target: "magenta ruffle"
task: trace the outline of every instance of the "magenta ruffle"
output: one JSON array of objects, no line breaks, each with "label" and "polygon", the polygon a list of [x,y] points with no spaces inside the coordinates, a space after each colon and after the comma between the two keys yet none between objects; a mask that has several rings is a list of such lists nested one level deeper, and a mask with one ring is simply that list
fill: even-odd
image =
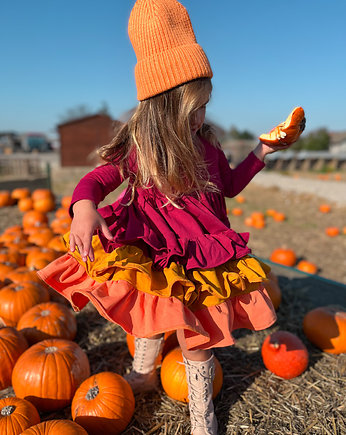
[{"label": "magenta ruffle", "polygon": [[154,196],[152,190],[148,189],[136,194],[132,204],[128,206],[122,206],[129,201],[131,192],[127,191],[124,196],[113,204],[99,209],[100,214],[104,217],[114,237],[114,241],[109,241],[100,232],[99,236],[105,252],[109,253],[119,246],[131,244],[139,246],[150,257],[157,268],[164,268],[172,261],[185,266],[188,270],[196,268],[205,269],[215,267],[224,263],[231,259],[239,259],[251,252],[247,245],[250,233],[236,233],[230,226],[222,196],[217,193],[202,194],[200,198],[189,196],[182,200],[183,208],[176,208],[171,204],[167,204],[167,199],[158,192]]}]

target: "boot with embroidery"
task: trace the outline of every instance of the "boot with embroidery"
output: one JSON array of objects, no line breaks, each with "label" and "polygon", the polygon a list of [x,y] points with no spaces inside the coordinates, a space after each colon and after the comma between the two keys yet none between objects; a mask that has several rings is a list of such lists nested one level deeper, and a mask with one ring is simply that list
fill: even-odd
[{"label": "boot with embroidery", "polygon": [[189,405],[191,425],[191,431],[192,435],[217,435],[217,429],[218,425],[214,411],[212,396],[213,392],[213,381],[215,374],[214,356],[213,355],[206,361],[194,361],[188,360],[184,357],[185,368],[188,385],[189,397]]},{"label": "boot with embroidery", "polygon": [[135,350],[132,368],[132,370],[129,374],[124,376],[130,385],[134,393],[147,392],[158,388],[159,383],[156,368],[156,360],[162,349],[164,341],[162,337],[157,339],[141,338],[135,338]]}]

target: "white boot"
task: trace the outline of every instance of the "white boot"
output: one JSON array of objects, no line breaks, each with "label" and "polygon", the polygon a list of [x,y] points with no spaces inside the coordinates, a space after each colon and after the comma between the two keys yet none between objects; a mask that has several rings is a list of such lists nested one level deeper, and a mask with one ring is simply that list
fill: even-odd
[{"label": "white boot", "polygon": [[129,383],[134,393],[146,392],[158,388],[158,377],[156,369],[156,360],[163,347],[164,341],[163,336],[157,339],[141,338],[135,338],[135,349],[132,370],[129,374],[124,376],[124,377]]},{"label": "white boot", "polygon": [[188,385],[189,397],[189,405],[191,425],[191,431],[193,435],[217,435],[217,429],[218,425],[214,411],[212,396],[213,392],[213,381],[215,374],[214,356],[213,355],[206,361],[194,361],[188,360],[184,357],[185,368]]}]

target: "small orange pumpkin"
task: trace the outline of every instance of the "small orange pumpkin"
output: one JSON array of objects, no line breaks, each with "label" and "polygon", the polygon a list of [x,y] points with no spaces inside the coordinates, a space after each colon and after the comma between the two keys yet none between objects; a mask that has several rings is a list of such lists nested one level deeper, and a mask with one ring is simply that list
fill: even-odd
[{"label": "small orange pumpkin", "polygon": [[14,367],[12,374],[12,386],[17,397],[27,399],[40,411],[51,411],[60,409],[68,406],[71,402],[75,392],[81,383],[90,376],[90,366],[86,353],[74,341],[59,339],[48,339],[39,342],[28,348],[18,359]]},{"label": "small orange pumpkin", "polygon": [[71,420],[63,419],[57,419],[53,420],[48,420],[37,424],[30,427],[23,432],[21,432],[21,435],[88,435],[84,428],[79,425]]},{"label": "small orange pumpkin", "polygon": [[312,343],[325,352],[333,354],[340,354],[346,352],[346,312],[345,308],[334,306],[324,306],[313,309],[306,313],[303,320],[303,330],[306,336]]},{"label": "small orange pumpkin", "polygon": [[20,355],[28,348],[28,344],[23,334],[15,329],[14,327],[2,327],[0,330],[0,362],[1,360],[0,368],[0,390],[4,389],[10,386],[11,382],[12,372],[16,362]]},{"label": "small orange pumpkin", "polygon": [[245,197],[241,195],[239,195],[234,198],[238,203],[245,203],[246,201]]},{"label": "small orange pumpkin", "polygon": [[36,227],[41,226],[44,224],[48,224],[48,219],[47,214],[36,210],[31,210],[23,214],[22,223],[24,229],[30,227]]},{"label": "small orange pumpkin", "polygon": [[33,210],[33,201],[31,197],[26,197],[28,198],[23,198],[18,201],[17,206],[20,211],[24,213],[28,211]]},{"label": "small orange pumpkin", "polygon": [[329,213],[331,210],[331,206],[328,204],[321,204],[319,207],[319,211],[323,213]]},{"label": "small orange pumpkin", "polygon": [[267,134],[263,134],[258,138],[261,142],[271,146],[285,144],[289,145],[297,141],[299,137],[305,128],[305,115],[304,111],[302,107],[295,107],[292,111],[286,120],[282,123],[275,127]]},{"label": "small orange pumpkin", "polygon": [[309,360],[309,355],[306,347],[302,341],[294,334],[287,331],[276,331],[266,337],[261,348],[261,353],[264,365],[270,371],[280,377],[286,379],[290,379],[298,376],[306,370]]},{"label": "small orange pumpkin", "polygon": [[275,212],[272,216],[274,220],[278,222],[282,222],[286,220],[286,215],[282,212]]},{"label": "small orange pumpkin", "polygon": [[232,215],[236,216],[240,216],[243,215],[243,210],[240,208],[235,207],[235,209],[234,207],[231,211]]},{"label": "small orange pumpkin", "polygon": [[339,235],[340,233],[340,231],[338,227],[328,227],[325,229],[325,233],[330,237],[335,237]]},{"label": "small orange pumpkin", "polygon": [[66,209],[69,209],[72,199],[72,196],[66,195],[67,196],[63,196],[61,200],[61,206]]},{"label": "small orange pumpkin", "polygon": [[14,189],[13,189],[11,193],[11,197],[16,200],[18,200],[29,197],[31,194],[30,190],[28,188],[24,187],[19,187]]},{"label": "small orange pumpkin", "polygon": [[73,420],[85,428],[89,435],[110,434],[118,434],[122,433],[130,422],[134,413],[135,405],[135,399],[131,388],[128,382],[121,376],[112,372],[100,372],[88,378],[78,387],[73,398],[71,408],[71,412]]},{"label": "small orange pumpkin", "polygon": [[296,267],[297,269],[310,274],[316,274],[318,270],[317,266],[313,263],[305,260],[300,260],[302,261],[299,261]]},{"label": "small orange pumpkin", "polygon": [[33,206],[34,210],[35,210],[46,213],[54,210],[56,205],[55,203],[55,199],[52,197],[48,197],[46,198],[38,199],[33,201]]},{"label": "small orange pumpkin", "polygon": [[278,248],[274,250],[273,250],[270,256],[270,260],[276,263],[284,265],[290,267],[294,266],[297,260],[296,254],[295,253],[292,249],[284,248]]},{"label": "small orange pumpkin", "polygon": [[0,399],[0,433],[6,435],[18,435],[23,433],[23,431],[33,425],[40,423],[40,417],[36,408],[27,400],[14,397],[8,397],[6,398]]},{"label": "small orange pumpkin", "polygon": [[[168,353],[162,362],[161,371],[161,380],[162,386],[167,395],[173,399],[176,400],[187,403],[189,401],[188,396],[188,385],[186,379],[185,365],[183,363],[183,358],[181,349],[178,347]],[[215,375],[213,383],[213,398],[215,398],[221,389],[223,381],[223,373],[222,368],[217,358],[214,356],[215,366]]]}]

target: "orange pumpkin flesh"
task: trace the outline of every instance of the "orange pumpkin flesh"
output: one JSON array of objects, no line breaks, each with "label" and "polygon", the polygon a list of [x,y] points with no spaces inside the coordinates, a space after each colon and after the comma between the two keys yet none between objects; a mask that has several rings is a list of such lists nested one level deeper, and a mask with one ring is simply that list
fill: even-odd
[{"label": "orange pumpkin flesh", "polygon": [[86,379],[79,387],[76,392],[72,401],[71,410],[73,420],[85,428],[89,435],[110,434],[118,434],[122,433],[131,420],[134,413],[135,405],[135,399],[131,388],[127,381],[121,376],[112,372],[100,372]]},{"label": "orange pumpkin flesh", "polygon": [[297,141],[299,137],[305,128],[305,115],[304,111],[302,107],[295,107],[288,117],[285,122],[281,123],[277,126],[272,129],[268,134],[263,134],[258,138],[261,142],[271,146],[286,144],[289,145]]},{"label": "orange pumpkin flesh", "polygon": [[[167,395],[172,399],[187,403],[188,401],[188,387],[186,377],[185,367],[183,363],[183,358],[181,349],[178,347],[168,353],[162,362],[161,371],[161,380],[162,386]],[[223,373],[222,368],[217,358],[214,358],[215,364],[215,377],[213,383],[213,398],[215,398],[221,389],[223,381]]]},{"label": "orange pumpkin flesh", "polygon": [[0,399],[0,434],[9,435],[17,435],[23,433],[23,431],[33,425],[40,423],[40,417],[38,412],[34,406],[27,400],[14,397]]},{"label": "orange pumpkin flesh", "polygon": [[74,422],[64,419],[59,420],[50,420],[42,422],[36,425],[32,426],[20,434],[22,435],[88,435],[84,428]]},{"label": "orange pumpkin flesh", "polygon": [[325,306],[313,309],[306,314],[303,320],[303,330],[307,338],[316,346],[323,351],[332,354],[340,354],[346,352],[346,311],[344,308],[335,306]]},{"label": "orange pumpkin flesh", "polygon": [[88,359],[86,354],[75,342],[61,339],[48,339],[35,344],[26,350],[18,359],[14,367],[12,374],[12,384],[16,397],[23,398],[29,400],[40,411],[51,411],[60,409],[68,406],[71,402],[75,392],[81,383],[90,376],[90,368]]},{"label": "orange pumpkin flesh", "polygon": [[280,377],[286,379],[290,379],[298,376],[304,372],[308,365],[309,357],[307,349],[301,340],[295,335],[286,331],[276,331],[266,337],[261,348],[261,353],[264,365],[270,371]]}]

